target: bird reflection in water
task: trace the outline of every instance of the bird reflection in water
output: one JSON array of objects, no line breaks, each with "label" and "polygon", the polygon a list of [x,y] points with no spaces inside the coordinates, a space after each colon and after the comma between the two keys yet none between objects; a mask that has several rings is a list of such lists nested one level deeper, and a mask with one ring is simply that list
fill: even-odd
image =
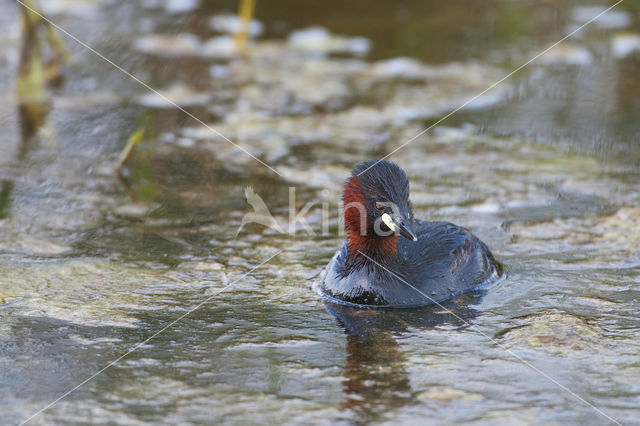
[{"label": "bird reflection in water", "polygon": [[345,399],[340,409],[348,414],[351,421],[356,418],[358,424],[385,419],[388,414],[400,407],[414,403],[415,393],[412,389],[407,368],[407,359],[405,351],[395,338],[416,329],[426,329],[440,326],[465,327],[480,313],[472,307],[480,301],[484,291],[478,291],[462,295],[439,306],[435,305],[417,309],[364,309],[324,302],[327,309],[345,329],[347,357],[343,373],[343,388]]}]

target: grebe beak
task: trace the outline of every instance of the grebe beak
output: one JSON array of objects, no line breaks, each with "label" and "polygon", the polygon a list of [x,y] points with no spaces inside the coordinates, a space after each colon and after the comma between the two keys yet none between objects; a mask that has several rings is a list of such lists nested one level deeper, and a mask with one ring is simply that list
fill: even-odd
[{"label": "grebe beak", "polygon": [[404,221],[401,223],[396,223],[399,229],[399,233],[404,237],[409,239],[415,242],[419,240],[418,239],[414,232],[411,229],[407,224],[403,223]]},{"label": "grebe beak", "polygon": [[402,236],[411,240],[415,242],[419,240],[406,220],[399,216],[395,214],[393,217],[386,213],[384,213],[381,218],[385,225],[394,232],[398,233]]}]

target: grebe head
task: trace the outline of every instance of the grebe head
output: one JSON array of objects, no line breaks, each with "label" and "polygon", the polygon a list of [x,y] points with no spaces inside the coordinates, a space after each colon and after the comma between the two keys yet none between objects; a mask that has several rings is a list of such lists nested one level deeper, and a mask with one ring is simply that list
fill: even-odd
[{"label": "grebe head", "polygon": [[343,198],[345,222],[345,227],[349,237],[349,250],[360,250],[362,246],[379,246],[387,251],[397,249],[397,242],[398,234],[413,241],[418,241],[411,227],[411,222],[413,214],[409,197],[409,182],[404,172],[394,162],[374,160],[359,164],[353,171],[345,186]]}]

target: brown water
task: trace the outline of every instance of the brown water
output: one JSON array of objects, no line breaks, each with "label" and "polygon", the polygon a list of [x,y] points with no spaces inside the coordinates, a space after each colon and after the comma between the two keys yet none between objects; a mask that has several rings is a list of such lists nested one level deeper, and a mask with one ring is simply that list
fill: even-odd
[{"label": "brown water", "polygon": [[[41,128],[30,138],[23,138],[13,90],[20,34],[15,3],[3,0],[0,7],[11,12],[0,17],[0,129],[0,409],[3,424],[19,423],[200,304],[197,309],[33,419],[31,423],[366,423],[464,422],[477,424],[562,423],[599,424],[611,422],[591,405],[622,424],[636,424],[640,413],[640,250],[640,96],[640,51],[622,54],[640,32],[639,8],[629,0],[575,37],[392,155],[409,175],[415,216],[465,225],[485,241],[507,269],[507,278],[484,293],[457,298],[444,307],[409,313],[330,311],[310,287],[342,240],[337,203],[342,182],[356,163],[385,155],[597,13],[606,4],[578,2],[352,2],[258,1],[257,17],[264,23],[264,34],[251,45],[249,59],[225,53],[229,44],[209,27],[209,17],[237,8],[235,2],[214,3],[171,15],[162,2],[42,2],[54,21],[277,170],[277,175],[70,39],[65,39],[74,56],[60,88],[51,92],[52,107]],[[287,225],[290,187],[296,187],[296,209],[315,201],[306,218],[315,235],[300,230],[293,236],[250,223],[235,237],[244,215],[252,211],[244,196],[247,185],[263,198],[278,223]],[[127,182],[116,179],[113,168],[129,136],[143,126],[147,134],[127,167]],[[286,39],[292,31],[313,25],[330,29],[333,37],[316,31],[297,44]],[[329,226],[322,232],[322,203],[328,205]]]}]

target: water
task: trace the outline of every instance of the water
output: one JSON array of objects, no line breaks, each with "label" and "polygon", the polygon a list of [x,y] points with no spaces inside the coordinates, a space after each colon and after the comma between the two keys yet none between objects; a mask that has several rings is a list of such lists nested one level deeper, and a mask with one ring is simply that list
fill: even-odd
[{"label": "water", "polygon": [[[0,20],[3,104],[0,115],[3,139],[0,160],[0,404],[4,424],[18,424],[166,326],[173,325],[32,420],[36,423],[264,423],[466,422],[475,424],[560,423],[602,424],[610,421],[588,404],[624,424],[636,424],[640,406],[639,309],[640,180],[638,52],[617,58],[613,48],[624,34],[639,33],[637,5],[624,2],[610,20],[589,27],[562,50],[532,65],[393,155],[409,176],[416,217],[450,221],[471,228],[506,266],[508,278],[481,294],[469,295],[421,312],[345,312],[324,304],[310,287],[342,241],[337,202],[342,182],[356,162],[383,156],[596,13],[580,2],[557,4],[404,2],[400,4],[258,2],[257,16],[265,23],[265,33],[251,48],[252,60],[225,58],[225,39],[204,46],[215,33],[208,28],[208,16],[236,8],[235,2],[202,6],[193,11],[171,16],[160,2],[46,3],[53,20],[146,82],[171,94],[171,98],[283,174],[278,176],[174,108],[169,107],[86,49],[67,39],[73,58],[43,125],[33,138],[23,139],[12,89],[19,37],[15,4],[5,1],[1,6],[12,12]],[[250,223],[235,237],[244,215],[252,210],[243,196],[247,185],[263,198],[279,224],[287,225],[290,186],[296,187],[296,209],[315,201],[306,217],[316,236],[300,231],[292,236]],[[316,24],[345,35],[295,49],[285,43],[289,32]],[[112,169],[129,135],[144,126],[147,136],[127,166],[127,182],[117,179]],[[174,35],[187,31],[197,35],[178,45],[157,42],[153,34]],[[362,57],[363,43],[359,36],[370,38],[372,50]],[[331,220],[322,233],[323,202]],[[387,60],[406,55],[419,61]]]}]

